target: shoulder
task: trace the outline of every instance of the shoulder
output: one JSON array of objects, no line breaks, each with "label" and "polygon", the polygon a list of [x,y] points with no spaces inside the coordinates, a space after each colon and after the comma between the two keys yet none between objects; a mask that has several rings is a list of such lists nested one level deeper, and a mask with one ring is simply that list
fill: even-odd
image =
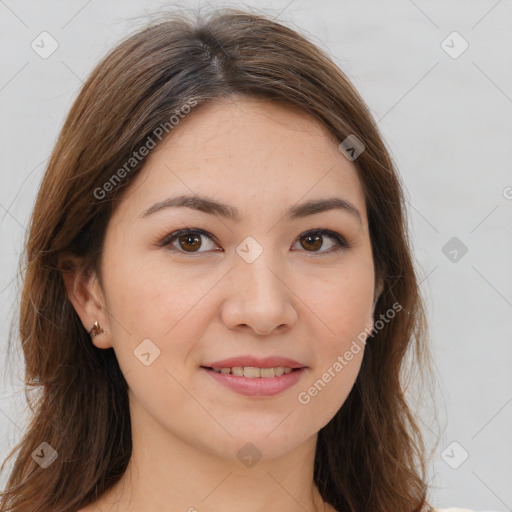
[{"label": "shoulder", "polygon": [[449,507],[451,508],[443,509],[434,509],[434,512],[474,512],[468,509],[465,509],[453,507]]},{"label": "shoulder", "polygon": [[451,508],[443,509],[439,509],[437,508],[433,509],[433,512],[478,512],[468,509],[464,508],[450,507]]},{"label": "shoulder", "polygon": [[438,508],[433,509],[433,512],[475,512],[468,509],[464,509],[460,508],[450,507],[451,508],[443,509],[436,509]]}]

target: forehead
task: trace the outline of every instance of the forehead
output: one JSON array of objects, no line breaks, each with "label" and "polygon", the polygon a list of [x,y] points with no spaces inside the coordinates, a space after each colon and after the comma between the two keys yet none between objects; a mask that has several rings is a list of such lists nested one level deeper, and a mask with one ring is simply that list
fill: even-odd
[{"label": "forehead", "polygon": [[340,153],[336,137],[317,119],[305,112],[284,103],[255,98],[238,97],[225,99],[197,107],[174,127],[169,136],[154,149],[131,187],[131,205],[141,211],[150,201],[157,201],[172,193],[205,194],[236,206],[243,212],[249,208],[277,208],[306,199],[338,194],[350,200],[364,212],[364,196],[355,166]]}]

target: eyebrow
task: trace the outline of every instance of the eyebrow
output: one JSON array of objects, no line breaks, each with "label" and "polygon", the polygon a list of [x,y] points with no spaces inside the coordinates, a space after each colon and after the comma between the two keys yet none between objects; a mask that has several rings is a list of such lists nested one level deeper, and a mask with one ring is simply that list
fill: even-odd
[{"label": "eyebrow", "polygon": [[[179,207],[186,207],[206,213],[238,222],[242,219],[237,208],[223,203],[218,202],[208,197],[197,195],[184,195],[170,198],[169,198],[154,204],[143,212],[140,216],[145,217],[168,208]],[[354,217],[362,224],[362,217],[357,207],[345,199],[338,197],[331,197],[331,198],[311,200],[300,204],[294,205],[285,213],[285,217],[289,220],[293,220],[320,213],[332,210],[340,210],[350,214]]]}]

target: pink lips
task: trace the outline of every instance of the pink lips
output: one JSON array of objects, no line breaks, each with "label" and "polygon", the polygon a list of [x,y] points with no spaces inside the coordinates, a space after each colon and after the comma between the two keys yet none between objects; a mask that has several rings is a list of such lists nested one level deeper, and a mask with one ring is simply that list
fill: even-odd
[{"label": "pink lips", "polygon": [[207,363],[201,366],[208,367],[222,368],[241,367],[250,367],[248,366],[263,368],[280,367],[278,366],[293,368],[302,368],[307,366],[303,364],[288,358],[277,356],[271,356],[264,358],[259,358],[248,355],[247,356],[233,357],[218,361]]},{"label": "pink lips", "polygon": [[[274,396],[295,385],[305,372],[307,367],[300,363],[288,358],[276,356],[261,358],[250,356],[243,356],[241,357],[235,357],[204,364],[201,369],[209,375],[219,383],[235,392],[246,396],[263,397]],[[277,367],[293,368],[292,372],[278,376],[267,378],[251,378],[229,374],[224,374],[216,372],[210,368],[250,367],[268,368]]]}]

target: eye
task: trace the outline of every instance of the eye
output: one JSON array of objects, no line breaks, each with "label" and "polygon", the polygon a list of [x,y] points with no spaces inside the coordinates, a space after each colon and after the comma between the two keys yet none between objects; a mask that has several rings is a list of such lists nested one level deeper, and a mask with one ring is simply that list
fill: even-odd
[{"label": "eye", "polygon": [[158,245],[163,246],[170,246],[169,248],[175,252],[196,253],[205,252],[212,249],[212,247],[207,247],[205,251],[198,251],[203,245],[203,239],[206,239],[213,243],[212,236],[202,230],[185,228],[174,232],[165,237]]},{"label": "eye", "polygon": [[[335,232],[328,230],[315,230],[304,233],[299,236],[298,242],[307,252],[328,253],[332,253],[349,247],[349,245],[341,235]],[[324,244],[324,238],[326,237],[331,239],[331,246],[326,250],[318,251]]]},{"label": "eye", "polygon": [[[158,245],[167,247],[174,252],[193,254],[207,252],[211,250],[216,251],[212,235],[200,229],[186,228],[173,232],[166,236]],[[300,235],[296,243],[299,243],[308,252],[324,254],[336,252],[342,249],[349,248],[350,244],[339,234],[329,230],[321,229],[306,232]],[[330,246],[325,250],[318,250],[325,245],[325,238],[330,239]],[[204,246],[203,239],[208,241],[205,250],[200,251]]]}]

